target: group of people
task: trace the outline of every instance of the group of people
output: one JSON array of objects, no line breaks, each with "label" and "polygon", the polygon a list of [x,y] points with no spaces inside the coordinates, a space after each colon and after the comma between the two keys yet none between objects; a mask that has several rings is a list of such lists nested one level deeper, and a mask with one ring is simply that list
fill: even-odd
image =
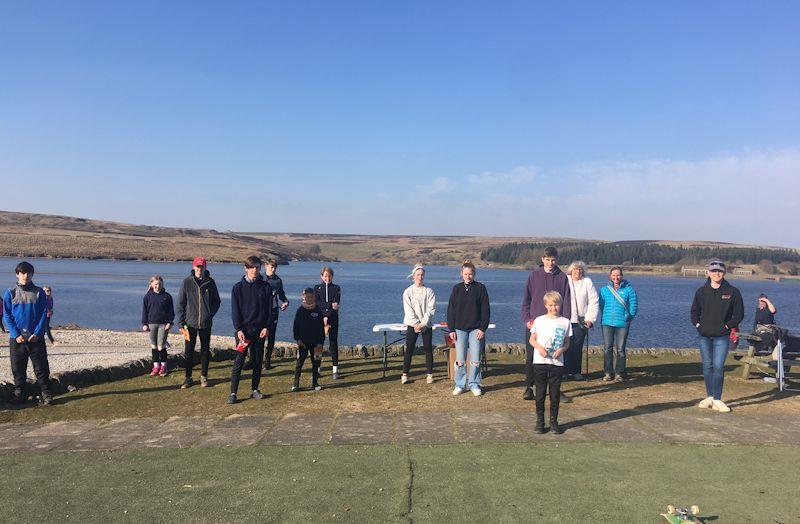
[{"label": "group of people", "polygon": [[[609,282],[597,291],[582,261],[573,261],[564,273],[559,267],[556,247],[545,248],[540,265],[529,274],[523,292],[521,315],[526,335],[524,400],[536,400],[537,432],[547,431],[544,422],[545,397],[550,397],[550,430],[559,434],[558,417],[563,377],[582,380],[581,363],[587,333],[601,317],[604,350],[603,381],[626,381],[626,343],[630,327],[637,314],[638,302],[634,287],[624,278],[621,266],[610,269]],[[189,275],[182,281],[176,306],[160,275],[152,276],[142,304],[141,328],[150,335],[154,376],[168,375],[167,336],[176,321],[184,338],[185,376],[181,389],[192,387],[196,345],[199,338],[200,385],[207,388],[212,324],[221,304],[219,292],[203,257],[196,257]],[[275,260],[249,256],[244,263],[244,274],[231,291],[231,311],[238,352],[232,365],[229,403],[236,403],[242,369],[252,368],[250,398],[264,398],[259,388],[263,367],[270,370],[279,316],[289,305]],[[52,289],[33,285],[34,267],[23,261],[16,266],[17,285],[5,292],[2,315],[9,332],[11,364],[15,384],[14,399],[24,401],[28,359],[32,361],[44,404],[53,403],[44,336],[50,335],[49,324],[53,310]],[[722,412],[731,411],[722,400],[723,368],[731,336],[745,316],[741,293],[725,279],[726,264],[714,259],[708,266],[707,281],[695,294],[689,317],[698,331],[707,397],[698,405]],[[490,320],[490,303],[487,287],[475,279],[476,268],[469,259],[461,265],[461,281],[452,288],[446,314],[448,331],[455,351],[453,396],[469,390],[475,397],[482,394],[481,357]],[[341,288],[333,283],[334,269],[324,266],[320,274],[321,283],[303,290],[301,303],[294,317],[293,336],[298,348],[292,391],[299,391],[304,361],[311,360],[311,388],[318,391],[323,346],[327,338],[332,362],[331,377],[339,379],[338,338]],[[432,335],[436,305],[435,293],[425,285],[425,267],[416,265],[409,276],[414,281],[402,294],[407,340],[400,383],[407,384],[417,339],[422,338],[428,383],[434,383]],[[760,295],[755,324],[774,324],[775,307],[765,295]]]}]

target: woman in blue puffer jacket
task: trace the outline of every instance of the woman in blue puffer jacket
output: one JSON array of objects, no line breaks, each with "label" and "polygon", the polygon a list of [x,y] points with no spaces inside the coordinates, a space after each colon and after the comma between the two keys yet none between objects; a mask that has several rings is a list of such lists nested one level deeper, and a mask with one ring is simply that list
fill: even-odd
[{"label": "woman in blue puffer jacket", "polygon": [[628,281],[623,279],[623,270],[619,267],[613,267],[610,272],[610,282],[600,290],[599,307],[602,314],[602,327],[604,342],[604,381],[612,381],[621,382],[625,380],[626,360],[626,345],[630,324],[637,314],[638,302],[635,291]]}]

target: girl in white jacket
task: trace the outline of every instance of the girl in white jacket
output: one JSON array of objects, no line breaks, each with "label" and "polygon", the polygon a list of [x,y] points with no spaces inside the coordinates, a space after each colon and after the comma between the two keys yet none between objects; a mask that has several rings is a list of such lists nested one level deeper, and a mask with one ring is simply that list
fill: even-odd
[{"label": "girl in white jacket", "polygon": [[583,345],[589,329],[596,322],[599,310],[599,296],[590,278],[585,276],[586,264],[582,261],[574,261],[569,266],[567,270],[568,281],[571,293],[571,311],[572,335],[569,347],[565,355],[565,376],[570,376],[576,380],[583,380],[580,370]]},{"label": "girl in white jacket", "polygon": [[403,292],[404,319],[403,323],[407,326],[403,371],[401,378],[401,384],[407,383],[414,349],[418,338],[421,333],[425,352],[427,371],[427,383],[433,383],[432,321],[435,311],[435,295],[432,289],[424,286],[425,268],[420,265],[416,265],[409,276],[415,282]]}]

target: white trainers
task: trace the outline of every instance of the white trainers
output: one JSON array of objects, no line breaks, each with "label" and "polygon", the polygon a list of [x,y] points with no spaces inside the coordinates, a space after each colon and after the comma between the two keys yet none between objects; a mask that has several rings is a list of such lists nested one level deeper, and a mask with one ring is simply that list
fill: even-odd
[{"label": "white trainers", "polygon": [[777,383],[777,379],[774,377],[769,376],[765,376],[764,378],[763,376],[763,381],[765,382],[774,384]]},{"label": "white trainers", "polygon": [[720,400],[713,400],[713,409],[718,412],[725,413],[730,412],[731,410],[725,403]]},{"label": "white trainers", "polygon": [[431,384],[434,383],[434,378],[432,374],[428,374],[426,378],[426,382],[427,384]]},{"label": "white trainers", "polygon": [[452,392],[453,396],[457,396],[463,393],[464,390],[463,389],[459,387],[455,387]]},{"label": "white trainers", "polygon": [[406,384],[408,381],[409,380],[407,375],[406,374],[402,374],[401,377],[401,384]]},{"label": "white trainers", "polygon": [[470,389],[473,395],[477,397],[482,395],[482,391],[480,387],[476,386]]},{"label": "white trainers", "polygon": [[713,397],[709,396],[698,403],[698,407],[703,409],[712,408],[713,404]]}]

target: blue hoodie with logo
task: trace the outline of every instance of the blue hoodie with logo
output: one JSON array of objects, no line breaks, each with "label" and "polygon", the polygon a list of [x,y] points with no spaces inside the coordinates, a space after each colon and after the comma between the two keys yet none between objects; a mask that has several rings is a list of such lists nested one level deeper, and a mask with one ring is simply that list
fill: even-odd
[{"label": "blue hoodie with logo", "polygon": [[45,292],[30,282],[24,286],[18,285],[7,290],[4,296],[3,305],[3,318],[9,332],[10,338],[15,339],[25,332],[29,335],[43,336],[47,317],[47,300]]}]

